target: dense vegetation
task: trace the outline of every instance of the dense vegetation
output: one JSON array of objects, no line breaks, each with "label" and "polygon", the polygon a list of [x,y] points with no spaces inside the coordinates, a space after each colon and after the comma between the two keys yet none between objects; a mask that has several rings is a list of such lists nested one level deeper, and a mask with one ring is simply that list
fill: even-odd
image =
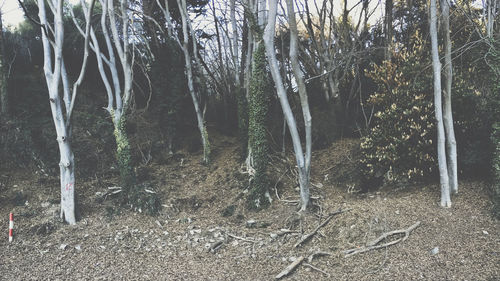
[{"label": "dense vegetation", "polygon": [[[109,117],[115,114],[102,109],[108,101],[99,71],[95,53],[90,52],[86,74],[76,104],[71,137],[78,180],[109,174],[119,174],[124,188],[124,204],[154,212],[162,205],[151,194],[142,192],[147,182],[135,168],[153,161],[163,162],[178,149],[199,151],[204,138],[210,139],[211,130],[239,137],[242,164],[246,158],[249,180],[248,207],[259,209],[267,204],[268,181],[266,177],[269,155],[286,150],[291,144],[283,119],[283,113],[270,77],[262,37],[264,18],[245,1],[236,5],[234,26],[228,15],[229,5],[201,0],[188,1],[187,9],[193,18],[184,36],[180,10],[176,1],[170,1],[166,12],[153,0],[127,1],[134,18],[134,48],[130,51],[133,74],[132,99],[124,115],[117,121]],[[312,148],[322,148],[343,137],[361,137],[361,159],[359,165],[365,190],[388,184],[399,186],[425,180],[436,181],[438,177],[430,46],[427,1],[394,1],[391,22],[386,26],[368,21],[372,1],[361,1],[359,18],[345,4],[341,14],[328,13],[333,7],[326,5],[318,11],[301,10],[302,19],[299,23],[299,59],[306,83],[313,124]],[[458,151],[459,177],[486,176],[493,182],[493,196],[500,207],[500,137],[499,84],[500,66],[499,25],[494,21],[490,34],[483,7],[474,6],[468,1],[453,1],[450,18],[453,70],[452,104]],[[1,169],[26,168],[42,174],[58,174],[56,139],[43,69],[44,59],[37,7],[35,1],[25,0],[26,20],[17,27],[3,30],[2,41],[1,72],[6,78],[0,90],[6,93],[0,127]],[[283,81],[300,134],[305,135],[300,101],[290,59],[290,29],[283,23],[275,39],[277,57]],[[84,50],[84,40],[78,28],[84,28],[84,8],[78,5],[73,8],[80,26],[76,28],[71,16],[64,13],[65,36],[63,54],[65,66],[72,82],[78,78]],[[182,43],[187,40],[194,73],[193,89],[189,88]],[[96,21],[97,40],[104,47],[106,37]],[[213,28],[204,28],[195,24],[199,17],[212,22]],[[193,100],[198,101],[204,119],[201,123],[193,107]],[[103,4],[97,0],[94,15],[102,14]],[[206,129],[196,132],[197,123]]]}]

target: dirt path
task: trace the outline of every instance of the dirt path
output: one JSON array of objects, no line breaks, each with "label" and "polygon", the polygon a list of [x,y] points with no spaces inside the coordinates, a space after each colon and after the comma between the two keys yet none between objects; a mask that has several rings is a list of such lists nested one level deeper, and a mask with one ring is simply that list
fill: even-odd
[{"label": "dirt path", "polygon": [[[480,182],[462,182],[460,194],[453,198],[453,206],[450,210],[438,207],[439,191],[436,185],[416,186],[398,190],[388,190],[366,194],[346,193],[350,184],[331,181],[335,171],[326,169],[337,166],[328,158],[349,159],[349,148],[342,152],[333,152],[342,144],[323,151],[315,152],[312,192],[318,206],[303,218],[303,224],[295,214],[296,206],[273,197],[274,201],[269,209],[257,213],[244,210],[245,176],[239,172],[239,163],[234,139],[223,139],[214,144],[215,160],[210,168],[199,164],[200,155],[178,154],[170,159],[167,165],[153,164],[146,168],[146,177],[163,198],[164,207],[159,217],[150,217],[114,207],[112,200],[102,198],[101,193],[117,182],[114,178],[86,180],[80,187],[82,218],[76,226],[63,225],[57,220],[58,208],[57,178],[42,178],[19,171],[2,172],[0,176],[0,223],[5,229],[5,239],[0,239],[0,279],[9,280],[270,280],[295,259],[318,250],[330,252],[331,256],[318,257],[310,263],[325,274],[302,265],[286,279],[301,280],[498,280],[500,276],[500,224],[491,217],[487,185]],[[408,227],[418,221],[422,224],[412,232],[408,240],[385,249],[376,250],[346,258],[342,254],[343,250],[362,246],[384,232]],[[299,197],[291,173],[277,163],[271,170],[271,177],[277,188],[281,200],[291,200]],[[309,234],[320,222],[319,213],[326,214],[341,208],[351,208],[349,212],[337,215],[308,242],[298,248],[293,247],[300,237],[299,233],[279,235],[280,228]],[[7,238],[8,214],[11,210],[15,213],[16,235],[14,242],[9,244]],[[213,253],[206,250],[220,241],[224,243]],[[18,201],[22,206],[14,206],[16,194]],[[432,255],[431,250],[437,247],[439,252]]]}]

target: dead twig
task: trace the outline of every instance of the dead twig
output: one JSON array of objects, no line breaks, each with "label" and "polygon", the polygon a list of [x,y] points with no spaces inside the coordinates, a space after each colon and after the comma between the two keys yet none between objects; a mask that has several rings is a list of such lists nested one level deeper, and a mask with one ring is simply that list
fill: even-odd
[{"label": "dead twig", "polygon": [[[376,239],[368,243],[365,247],[355,248],[343,251],[346,257],[376,249],[385,248],[389,246],[394,245],[407,239],[412,231],[420,225],[420,221],[418,221],[407,229],[396,230],[385,233],[380,236]],[[404,234],[404,236],[395,240],[383,244],[377,245],[382,241],[387,238],[393,235],[397,235],[398,234]]]},{"label": "dead twig", "polygon": [[257,241],[241,237],[234,235],[230,233],[227,233],[228,236],[233,238],[236,239],[241,240],[247,242],[254,243],[258,242]]},{"label": "dead twig", "polygon": [[325,252],[319,250],[315,252],[308,257],[308,263],[311,263],[315,257],[324,256],[331,256],[332,254],[333,253]]},{"label": "dead twig", "polygon": [[310,233],[306,235],[299,241],[294,245],[294,249],[298,247],[309,240],[311,238],[318,232],[318,230],[324,226],[336,215],[350,210],[351,209],[344,209],[346,210],[339,209],[339,210],[329,214],[329,215],[321,224],[317,226],[315,230]]},{"label": "dead twig", "polygon": [[282,271],[277,275],[275,277],[276,280],[280,279],[288,275],[293,271],[303,262],[304,258],[305,257],[301,256],[294,261],[290,264]]},{"label": "dead twig", "polygon": [[224,242],[225,241],[218,241],[214,243],[209,247],[208,252],[214,253],[220,248],[221,248]]},{"label": "dead twig", "polygon": [[294,231],[289,229],[281,229],[274,233],[269,233],[269,234],[271,237],[272,238],[280,237],[289,234],[296,234],[296,236],[299,232],[298,231]]},{"label": "dead twig", "polygon": [[330,277],[330,274],[326,272],[321,269],[314,266],[308,263],[304,263],[304,266],[306,266],[312,269],[322,273],[323,274],[327,277]]}]

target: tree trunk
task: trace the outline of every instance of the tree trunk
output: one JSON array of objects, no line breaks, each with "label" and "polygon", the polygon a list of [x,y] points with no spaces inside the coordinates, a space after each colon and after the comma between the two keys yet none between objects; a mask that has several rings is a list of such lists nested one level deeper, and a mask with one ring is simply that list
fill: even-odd
[{"label": "tree trunk", "polygon": [[385,31],[385,60],[390,60],[391,58],[391,53],[393,26],[392,28],[393,16],[392,12],[393,8],[393,0],[386,0],[385,5],[384,31]]},{"label": "tree trunk", "polygon": [[301,70],[298,58],[298,33],[295,15],[293,0],[286,0],[287,4],[290,32],[290,57],[292,68],[298,87],[298,89],[305,126],[305,136],[306,142],[305,146],[306,150],[304,165],[303,167],[299,167],[299,178],[302,206],[301,210],[305,210],[309,200],[310,164],[311,160],[312,140],[312,120],[309,107],[306,86],[304,82],[304,75]]},{"label": "tree trunk", "polygon": [[442,11],[445,54],[444,76],[445,84],[444,99],[443,114],[443,118],[446,137],[446,141],[448,172],[450,188],[453,193],[457,193],[458,191],[457,153],[456,142],[454,129],[454,125],[452,111],[451,90],[452,92],[452,67],[451,50],[452,44],[450,34],[449,17],[450,5],[448,0],[441,0],[440,5]]},{"label": "tree trunk", "polygon": [[437,30],[437,15],[436,0],[431,0],[430,5],[430,29],[432,58],[434,82],[434,98],[435,116],[437,124],[437,143],[438,161],[440,178],[441,194],[441,207],[451,207],[450,189],[446,158],[445,141],[445,135],[442,112],[441,91],[441,64],[439,60]]},{"label": "tree trunk", "polygon": [[249,139],[249,155],[250,165],[254,172],[250,187],[250,192],[248,198],[249,209],[260,209],[269,203],[268,183],[266,173],[269,160],[268,155],[267,133],[266,126],[267,116],[270,100],[269,95],[268,78],[266,68],[265,48],[262,43],[257,43],[257,48],[254,54],[252,77],[250,85],[249,108],[249,125],[248,129]]},{"label": "tree trunk", "polygon": [[0,117],[4,118],[8,117],[9,113],[9,104],[7,84],[7,79],[8,79],[6,71],[4,47],[4,37],[2,23],[2,15],[0,11]]},{"label": "tree trunk", "polygon": [[[268,22],[265,29],[264,35],[264,39],[267,57],[272,75],[283,112],[286,119],[291,136],[297,163],[299,174],[305,174],[306,170],[306,165],[300,138],[298,131],[296,122],[291,109],[280,73],[277,60],[275,53],[274,42],[275,28],[277,9],[277,0],[269,0],[269,9]],[[309,194],[308,185],[306,185],[306,179],[302,177],[298,180],[301,187],[301,211],[305,210],[309,201]]]},{"label": "tree trunk", "polygon": [[131,153],[128,135],[127,136],[126,129],[126,118],[123,114],[115,113],[115,116],[112,116],[114,125],[114,134],[117,147],[116,156],[122,184],[125,192],[126,195],[135,184],[135,175],[134,171],[132,167],[131,158]]},{"label": "tree trunk", "polygon": [[63,0],[51,3],[54,8],[54,38],[52,44],[49,40],[45,31],[49,24],[47,20],[44,1],[38,1],[39,15],[40,21],[43,26],[41,29],[44,60],[44,72],[49,95],[49,101],[54,124],[56,131],[60,154],[60,160],[59,164],[60,168],[61,206],[61,218],[70,224],[76,224],[75,205],[75,197],[74,193],[75,189],[74,162],[73,154],[70,143],[71,142],[70,123],[66,124],[64,116],[66,111],[63,110],[62,102],[59,93],[62,74],[63,62],[62,52],[64,39],[63,12]]},{"label": "tree trunk", "polygon": [[[186,72],[188,80],[188,86],[190,94],[192,98],[197,118],[198,129],[199,129],[201,136],[203,148],[203,162],[207,164],[210,162],[210,144],[208,138],[208,133],[204,121],[203,115],[200,108],[197,94],[196,93],[194,87],[193,73],[191,59],[188,46],[189,41],[188,32],[188,25],[187,21],[190,20],[187,18],[186,1],[184,0],[177,0],[182,20],[183,38],[182,48],[185,58]],[[196,44],[195,40],[192,44]],[[194,53],[196,57],[196,50]]]},{"label": "tree trunk", "polygon": [[60,170],[61,198],[61,218],[70,224],[76,224],[75,196],[75,167],[74,156],[69,141],[59,141],[60,159],[60,164],[59,162]]}]

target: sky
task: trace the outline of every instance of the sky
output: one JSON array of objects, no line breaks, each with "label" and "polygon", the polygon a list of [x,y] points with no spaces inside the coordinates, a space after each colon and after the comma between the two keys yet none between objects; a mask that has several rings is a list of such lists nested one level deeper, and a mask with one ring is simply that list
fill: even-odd
[{"label": "sky", "polygon": [[[18,24],[24,20],[23,12],[21,8],[19,7],[18,0],[0,0],[0,8],[2,13],[3,25],[10,28],[16,27]],[[381,4],[377,8],[377,10],[373,18],[378,18],[382,15],[383,5]],[[348,0],[348,8],[355,4],[359,2],[359,0]],[[373,0],[370,4],[370,8],[373,9],[376,3],[380,1],[382,4],[385,1],[377,0]],[[70,0],[71,3],[79,2],[79,0]],[[307,0],[311,3],[313,0]],[[341,0],[337,0],[340,4]],[[480,1],[476,0],[476,2],[480,3]],[[339,4],[339,12],[341,8]]]},{"label": "sky", "polygon": [[[2,13],[3,25],[10,28],[16,27],[18,24],[24,20],[23,10],[19,7],[18,0],[0,0],[0,8]],[[354,5],[356,3],[360,0],[348,0],[348,6]],[[74,3],[80,0],[70,0],[70,2]],[[382,7],[381,6],[377,9],[381,11]],[[310,7],[314,10],[313,6]],[[374,2],[379,2],[375,0]],[[339,1],[340,4],[340,0]]]},{"label": "sky", "polygon": [[17,26],[24,19],[22,9],[20,9],[17,0],[0,0],[0,4],[2,15],[3,25],[7,27],[10,26]]}]

